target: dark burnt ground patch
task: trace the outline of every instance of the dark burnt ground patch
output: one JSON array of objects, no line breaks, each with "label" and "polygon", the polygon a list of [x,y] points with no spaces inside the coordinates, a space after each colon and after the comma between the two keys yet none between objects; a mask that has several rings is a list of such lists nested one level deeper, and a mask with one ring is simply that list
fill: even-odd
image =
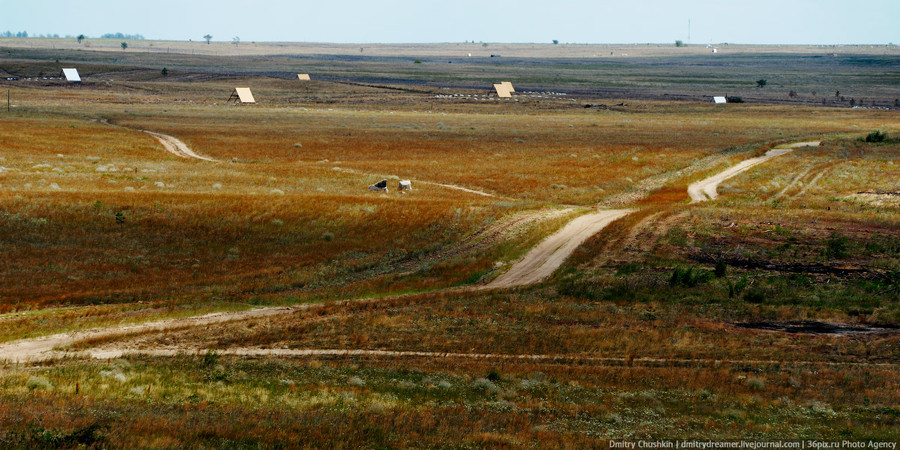
[{"label": "dark burnt ground patch", "polygon": [[847,335],[868,334],[895,334],[900,333],[900,326],[894,325],[880,325],[850,324],[831,322],[808,321],[768,322],[764,321],[759,321],[755,322],[731,323],[732,326],[747,329],[771,331],[795,334]]}]

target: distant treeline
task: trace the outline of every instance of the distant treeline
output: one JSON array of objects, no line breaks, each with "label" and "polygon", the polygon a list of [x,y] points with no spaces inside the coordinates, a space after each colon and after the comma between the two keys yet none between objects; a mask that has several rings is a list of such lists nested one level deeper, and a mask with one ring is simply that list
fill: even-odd
[{"label": "distant treeline", "polygon": [[141,40],[145,39],[143,35],[139,34],[125,34],[118,32],[120,33],[107,33],[100,36],[100,38],[111,39],[124,39]]},{"label": "distant treeline", "polygon": [[[22,31],[16,32],[6,31],[4,32],[0,32],[0,37],[18,37],[55,38],[60,38],[60,34],[41,34],[29,35],[27,31]],[[145,39],[143,35],[139,34],[124,34],[119,32],[117,33],[107,33],[100,36],[99,38],[108,39],[120,39],[143,40]],[[65,38],[77,38],[74,36],[70,35],[66,35]]]}]

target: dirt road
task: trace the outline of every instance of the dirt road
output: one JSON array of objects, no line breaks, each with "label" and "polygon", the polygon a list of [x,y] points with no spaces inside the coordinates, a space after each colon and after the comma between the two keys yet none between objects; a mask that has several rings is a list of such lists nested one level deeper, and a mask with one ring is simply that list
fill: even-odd
[{"label": "dirt road", "polygon": [[15,362],[38,361],[63,356],[60,352],[53,351],[54,349],[66,347],[78,341],[134,335],[149,332],[162,331],[187,327],[204,326],[241,319],[254,318],[287,313],[303,308],[299,307],[279,307],[263,308],[246,311],[206,314],[208,315],[178,319],[170,319],[130,326],[91,330],[82,332],[66,333],[16,341],[0,344],[0,360]]},{"label": "dirt road", "polygon": [[[842,367],[851,366],[896,368],[898,363],[789,360],[791,361],[769,360],[690,358],[673,358],[641,357],[637,358],[570,354],[517,354],[469,353],[412,351],[342,349],[279,349],[244,347],[215,350],[215,354],[256,357],[326,357],[367,356],[397,358],[466,359],[546,362],[551,363],[573,363],[604,366],[609,365],[619,366],[630,364],[648,366],[703,366],[708,365],[717,366],[723,364],[821,366]],[[116,348],[102,348],[87,350],[82,355],[98,359],[109,359],[121,357],[127,354],[138,354],[152,356],[172,356],[190,354],[203,354],[208,350],[199,348],[189,349],[130,349],[118,347]]]},{"label": "dirt road", "polygon": [[[236,312],[216,313],[197,317],[165,320],[132,326],[107,328],[74,333],[66,333],[0,344],[0,359],[12,362],[23,362],[44,360],[66,355],[55,349],[67,347],[77,342],[105,340],[152,332],[211,325],[226,322],[288,313],[323,306],[323,304],[288,307],[275,307]],[[551,275],[578,246],[612,222],[630,213],[631,209],[608,209],[580,216],[543,241],[530,251],[507,272],[488,284],[476,289],[508,288],[536,283]],[[818,141],[799,143],[771,150],[764,156],[747,160],[714,176],[693,184],[688,188],[693,202],[711,200],[717,196],[716,189],[719,183],[769,159],[786,153],[797,147],[819,145]],[[214,160],[196,155],[181,142],[169,136],[146,131],[159,139],[167,149],[174,148],[189,152],[188,156],[206,160]],[[126,352],[126,347],[121,346],[104,349],[95,349],[73,355],[108,358]],[[392,297],[340,301],[345,304],[384,301]],[[161,354],[175,354],[177,350],[160,350]],[[338,350],[345,355],[356,350]],[[253,354],[249,349],[246,353],[238,353],[238,349],[234,349],[235,354]],[[444,292],[459,291],[463,289],[451,289]],[[525,357],[529,356],[509,355],[508,357]]]},{"label": "dirt road", "polygon": [[807,146],[817,146],[821,143],[818,141],[810,141],[792,144],[788,146],[776,148],[768,151],[765,155],[755,158],[751,158],[706,179],[691,184],[688,188],[688,193],[693,203],[716,199],[718,196],[717,189],[720,183],[770,159],[790,152],[795,148]]},{"label": "dirt road", "polygon": [[99,119],[99,122],[111,126],[124,128],[143,132],[151,135],[157,139],[163,146],[166,151],[176,156],[183,158],[191,158],[214,162],[219,162],[219,160],[197,154],[190,149],[186,144],[174,137],[164,134],[141,129],[126,127],[112,122],[108,119]]},{"label": "dirt road", "polygon": [[144,130],[140,130],[155,137],[163,146],[168,152],[183,158],[193,158],[213,162],[218,162],[218,160],[208,157],[199,155],[194,152],[185,144],[181,141],[171,136],[160,133]]},{"label": "dirt road", "polygon": [[551,275],[574,250],[585,241],[613,221],[630,213],[631,209],[617,209],[615,210],[603,210],[576,218],[560,230],[547,238],[530,251],[507,272],[480,289],[506,288],[537,283]]},{"label": "dirt road", "polygon": [[[426,181],[415,179],[411,180],[416,184],[423,184],[436,186],[465,192],[481,196],[502,199],[509,199],[509,198],[473,189],[451,184],[447,184],[430,181]],[[353,169],[337,167],[335,169],[346,173],[350,173],[359,175],[370,176],[374,178],[390,179],[390,176],[382,174],[369,173]]]}]

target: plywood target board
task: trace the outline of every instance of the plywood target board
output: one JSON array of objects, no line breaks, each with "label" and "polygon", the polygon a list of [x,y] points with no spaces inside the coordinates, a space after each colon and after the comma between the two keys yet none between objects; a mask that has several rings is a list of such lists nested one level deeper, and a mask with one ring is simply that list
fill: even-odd
[{"label": "plywood target board", "polygon": [[72,82],[80,82],[82,81],[78,72],[76,68],[62,68],[62,72],[67,81]]},{"label": "plywood target board", "polygon": [[236,87],[235,91],[241,103],[256,103],[252,93],[249,87]]}]

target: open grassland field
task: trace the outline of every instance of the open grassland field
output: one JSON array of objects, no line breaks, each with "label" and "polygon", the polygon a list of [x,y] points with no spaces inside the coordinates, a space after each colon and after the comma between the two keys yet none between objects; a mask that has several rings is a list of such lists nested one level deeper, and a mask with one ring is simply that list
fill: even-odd
[{"label": "open grassland field", "polygon": [[[355,45],[251,43],[238,45],[201,43],[131,42],[141,47],[122,51],[118,40],[80,46],[73,40],[1,38],[3,62],[0,79],[8,74],[17,77],[53,76],[59,74],[61,62],[82,67],[86,82],[164,81],[160,71],[166,67],[170,78],[192,81],[223,77],[252,76],[296,80],[297,73],[311,73],[311,95],[318,95],[325,90],[314,81],[325,81],[380,86],[391,85],[398,91],[431,92],[438,94],[473,92],[483,93],[500,80],[514,80],[518,91],[553,91],[611,100],[629,99],[710,101],[713,95],[737,96],[752,102],[900,108],[898,63],[900,46],[718,46],[716,55],[702,45],[676,48],[672,45],[642,45],[620,46],[586,45],[502,44]],[[291,87],[292,95],[278,95],[265,99],[267,103],[295,101],[302,91]],[[763,88],[756,87],[759,79],[767,80]],[[337,101],[345,101],[343,93]]]},{"label": "open grassland field", "polygon": [[[0,116],[0,447],[571,447],[604,447],[613,439],[900,439],[900,104],[900,53],[892,47],[721,47],[715,56],[703,47],[458,44],[391,46],[137,42],[111,52],[113,42],[0,39],[0,87],[9,92],[10,106]],[[548,236],[598,208],[629,210],[577,248],[550,277],[535,285],[483,290]],[[818,146],[799,147],[720,183],[715,200],[690,204],[687,186],[781,145],[821,140]],[[5,351],[49,336],[93,329],[106,332],[67,335],[40,361],[7,362]],[[122,326],[262,307],[286,307],[224,321],[168,321],[166,327],[118,329]],[[235,86],[250,86],[259,104],[238,106],[225,102]],[[175,138],[203,159],[175,156],[151,132]],[[486,96],[492,83],[509,80],[518,88],[511,101]],[[69,84],[52,78],[64,67],[78,67],[85,83]],[[710,95],[743,96],[744,104],[712,105]],[[387,178],[388,192],[370,192],[366,186]],[[412,191],[397,191],[398,180],[412,180]],[[313,81],[299,82],[296,73],[311,73]]]}]

